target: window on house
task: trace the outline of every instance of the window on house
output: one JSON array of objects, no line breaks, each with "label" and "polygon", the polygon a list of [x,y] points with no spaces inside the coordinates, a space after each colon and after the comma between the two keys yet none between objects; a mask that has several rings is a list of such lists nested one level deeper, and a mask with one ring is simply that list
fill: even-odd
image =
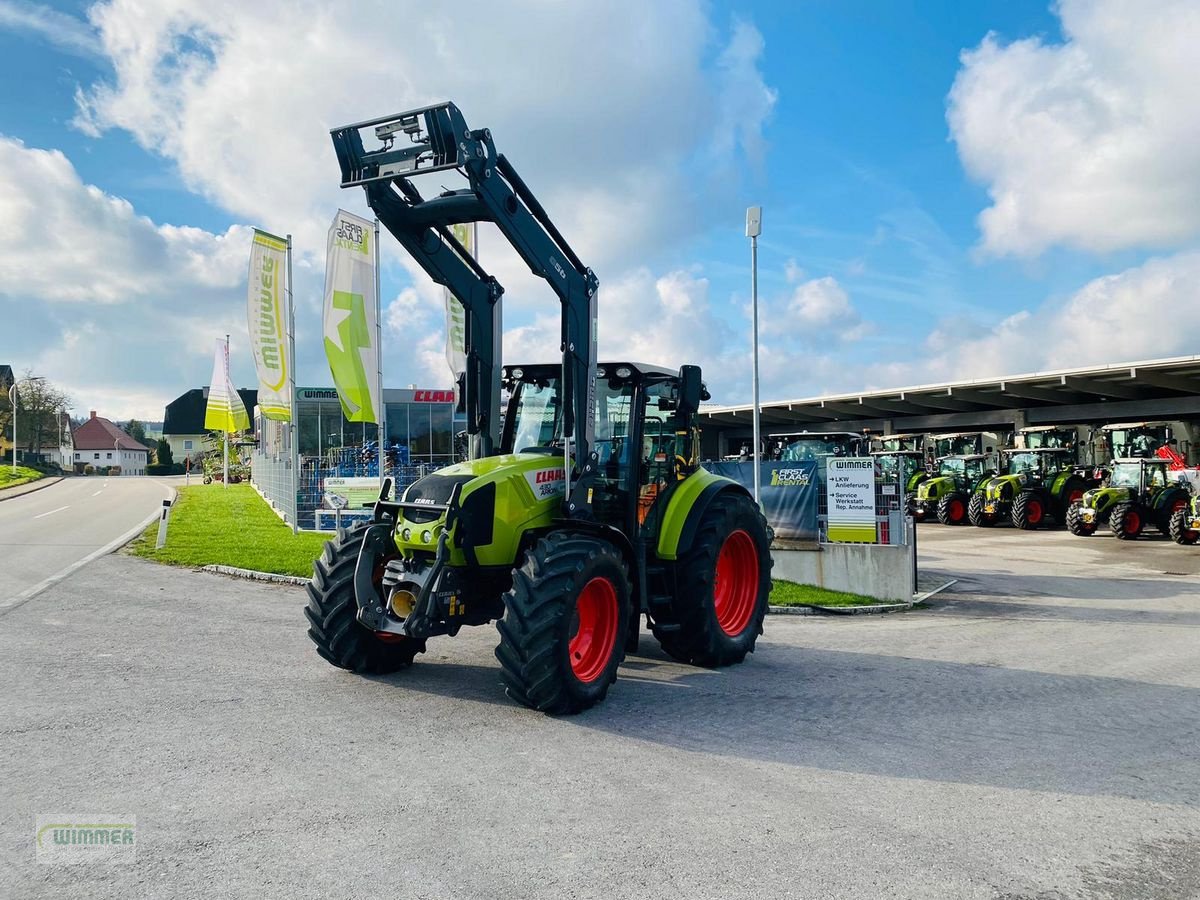
[{"label": "window on house", "polygon": [[97,451],[95,454],[94,452],[94,458],[95,460],[99,460],[100,459],[100,455]]},{"label": "window on house", "polygon": [[112,454],[113,453],[109,452],[106,454],[106,458],[109,460],[113,459],[112,458]]},{"label": "window on house", "polygon": [[184,450],[193,450],[193,440],[185,440],[183,443]]}]

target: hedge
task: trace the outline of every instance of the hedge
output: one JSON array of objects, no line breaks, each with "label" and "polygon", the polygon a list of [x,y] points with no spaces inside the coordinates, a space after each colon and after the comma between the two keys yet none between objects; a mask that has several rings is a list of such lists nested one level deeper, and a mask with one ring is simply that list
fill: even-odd
[{"label": "hedge", "polygon": [[153,476],[180,475],[185,473],[184,464],[172,464],[168,465],[154,464],[148,464],[145,469],[145,474]]}]

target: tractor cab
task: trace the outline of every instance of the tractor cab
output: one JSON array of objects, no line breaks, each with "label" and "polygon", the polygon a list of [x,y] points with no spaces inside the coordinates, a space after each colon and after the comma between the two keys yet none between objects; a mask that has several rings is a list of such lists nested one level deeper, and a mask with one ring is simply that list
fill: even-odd
[{"label": "tractor cab", "polygon": [[881,483],[902,484],[905,492],[915,491],[920,483],[928,477],[925,467],[923,451],[916,449],[902,451],[894,450],[877,451],[872,454],[876,467],[877,478]]},{"label": "tractor cab", "polygon": [[991,472],[991,457],[982,454],[945,457],[938,461],[937,477],[948,477],[960,482],[970,491],[986,474]]},{"label": "tractor cab", "polygon": [[880,452],[890,452],[894,453],[905,452],[913,452],[924,453],[926,435],[919,433],[911,434],[900,434],[881,436],[875,439]]},{"label": "tractor cab", "polygon": [[995,473],[993,456],[983,454],[964,454],[944,457],[938,461],[933,474],[918,486],[911,508],[915,519],[922,522],[934,514],[940,523],[950,525],[960,525],[967,521],[970,496],[980,483]]},{"label": "tractor cab", "polygon": [[1048,447],[1037,449],[1011,449],[1005,451],[1007,475],[1021,476],[1025,481],[1042,481],[1050,474],[1072,467],[1075,461],[1074,450],[1063,447]]}]

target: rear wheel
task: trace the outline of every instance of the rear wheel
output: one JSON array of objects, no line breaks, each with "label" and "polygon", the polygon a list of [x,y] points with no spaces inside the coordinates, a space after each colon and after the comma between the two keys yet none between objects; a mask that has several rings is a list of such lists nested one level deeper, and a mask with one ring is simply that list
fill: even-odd
[{"label": "rear wheel", "polygon": [[[304,612],[309,623],[308,634],[320,655],[334,666],[363,674],[385,674],[409,667],[417,653],[425,652],[425,642],[391,634],[379,635],[361,625],[357,619],[358,608],[353,581],[358,558],[369,523],[363,523],[348,529],[343,529],[325,545],[322,554],[314,563],[314,575],[305,589],[309,600]],[[378,589],[382,581],[382,560],[375,583]]]},{"label": "rear wheel", "polygon": [[1110,514],[1109,522],[1110,528],[1115,537],[1121,540],[1131,540],[1139,537],[1145,525],[1145,517],[1142,508],[1137,504],[1129,502],[1123,502],[1114,506]]},{"label": "rear wheel", "polygon": [[1084,522],[1082,514],[1082,503],[1075,503],[1068,508],[1066,516],[1066,525],[1071,534],[1078,536],[1089,536],[1095,533],[1097,526],[1095,522]]},{"label": "rear wheel", "polygon": [[985,498],[983,492],[977,492],[971,496],[968,506],[968,519],[972,525],[983,527],[989,527],[995,524],[996,519],[994,514],[984,512],[984,504]]},{"label": "rear wheel", "polygon": [[943,497],[938,501],[937,510],[937,520],[944,525],[963,525],[967,519],[967,502],[962,493],[952,493]]},{"label": "rear wheel", "polygon": [[505,615],[497,625],[501,640],[495,652],[508,695],[521,704],[552,714],[571,714],[587,709],[604,698],[623,658],[630,613],[630,589],[625,561],[617,549],[609,543],[579,534],[559,531],[537,542],[513,574],[512,588],[504,595]]},{"label": "rear wheel", "polygon": [[1175,543],[1183,545],[1194,545],[1200,537],[1200,531],[1194,530],[1187,527],[1188,516],[1188,510],[1185,506],[1175,510],[1171,516],[1169,526],[1169,533],[1171,538]]},{"label": "rear wheel", "polygon": [[752,650],[761,631],[771,589],[771,559],[765,519],[751,498],[741,493],[730,493],[716,497],[704,511],[691,548],[675,564],[677,592],[675,602],[678,629],[670,632],[656,627],[654,634],[667,654],[681,661],[709,668],[741,663]]},{"label": "rear wheel", "polygon": [[1010,514],[1012,523],[1015,527],[1025,530],[1032,530],[1041,527],[1045,522],[1047,509],[1043,495],[1036,491],[1026,490],[1018,494],[1012,505]]},{"label": "rear wheel", "polygon": [[1156,526],[1161,533],[1170,534],[1170,524],[1176,512],[1187,509],[1188,501],[1183,494],[1177,492],[1169,501],[1165,502],[1157,512],[1155,519]]}]

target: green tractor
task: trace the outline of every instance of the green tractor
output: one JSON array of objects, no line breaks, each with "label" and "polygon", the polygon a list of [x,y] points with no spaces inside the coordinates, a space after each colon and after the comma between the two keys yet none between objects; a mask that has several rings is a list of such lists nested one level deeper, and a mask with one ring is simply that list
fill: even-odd
[{"label": "green tractor", "polygon": [[1036,449],[1008,449],[1003,452],[1006,465],[1006,472],[983,480],[971,497],[968,506],[968,520],[974,525],[986,528],[1006,519],[1019,529],[1036,529],[1051,519],[1059,523],[1065,523],[1067,510],[1095,483],[1090,473],[1076,464],[1074,449],[1062,447],[1043,447]]},{"label": "green tractor", "polygon": [[[598,366],[596,355],[597,278],[578,258],[506,158],[496,152],[489,130],[470,130],[455,105],[447,103],[333,130],[343,187],[362,185],[378,219],[427,273],[462,302],[467,315],[467,368],[462,382],[472,459],[424,476],[392,500],[390,479],[385,481],[371,522],[338,533],[316,562],[307,593],[308,634],[322,657],[335,666],[368,675],[409,667],[432,636],[454,636],[464,626],[498,621],[500,678],[514,701],[550,714],[573,714],[603,700],[626,653],[637,648],[642,614],[665,653],[687,664],[714,667],[741,663],[761,633],[771,585],[768,527],[751,494],[734,481],[711,474],[699,466],[699,403],[708,397],[697,366],[671,370],[619,361]],[[493,222],[530,268],[552,286],[562,305],[562,365],[500,366],[500,286],[458,242],[450,226],[475,221]],[[455,169],[466,177],[470,187],[423,199],[412,176]],[[511,393],[501,428],[501,387]],[[379,145],[365,150],[363,131]]]},{"label": "green tractor", "polygon": [[915,515],[913,503],[918,488],[929,476],[926,470],[924,453],[919,450],[886,450],[871,452],[876,468],[877,480],[884,484],[902,484],[907,510]]},{"label": "green tractor", "polygon": [[1175,510],[1171,516],[1168,529],[1170,536],[1175,543],[1183,545],[1195,545],[1200,537],[1200,494],[1193,493],[1186,505]]},{"label": "green tractor", "polygon": [[1139,537],[1147,525],[1152,524],[1163,534],[1170,534],[1175,513],[1185,513],[1189,505],[1189,491],[1184,485],[1171,479],[1168,461],[1163,459],[1125,458],[1113,460],[1110,473],[1105,485],[1086,492],[1078,503],[1072,504],[1067,514],[1067,527],[1075,536],[1090,536],[1106,521],[1115,537],[1121,540],[1131,540]]},{"label": "green tractor", "polygon": [[981,483],[995,474],[994,456],[977,454],[945,457],[939,460],[937,472],[919,484],[913,503],[913,516],[918,521],[924,521],[935,514],[939,523],[946,525],[961,525],[967,522],[970,499]]}]

